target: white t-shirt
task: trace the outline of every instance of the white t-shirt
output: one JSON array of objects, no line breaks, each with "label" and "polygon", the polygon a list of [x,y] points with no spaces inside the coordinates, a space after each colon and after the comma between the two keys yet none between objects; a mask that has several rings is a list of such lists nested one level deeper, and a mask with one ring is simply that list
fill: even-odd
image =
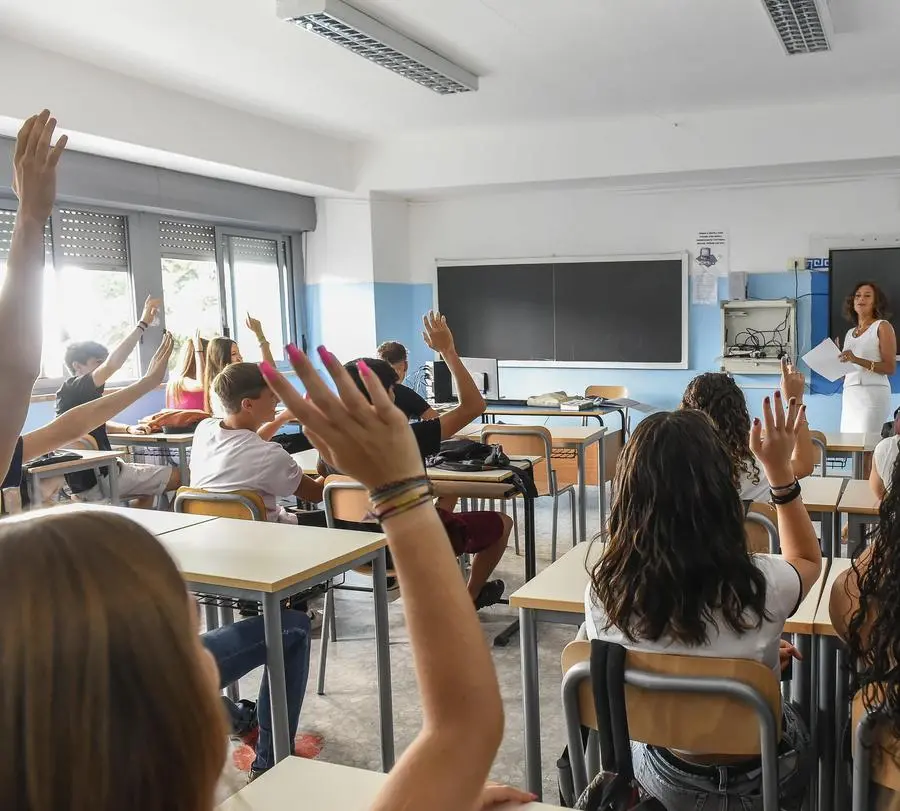
[{"label": "white t-shirt", "polygon": [[782,559],[766,555],[753,555],[752,561],[766,578],[766,609],[770,618],[764,619],[758,629],[751,629],[739,635],[721,619],[708,630],[709,643],[701,648],[670,640],[632,642],[616,627],[605,628],[607,616],[603,607],[594,603],[591,584],[587,588],[585,598],[586,628],[589,639],[597,638],[620,644],[627,648],[642,651],[711,657],[748,659],[765,663],[780,677],[779,644],[786,619],[794,613],[800,601],[801,585],[799,574],[793,566]]},{"label": "white t-shirt", "polygon": [[759,483],[754,483],[751,477],[745,472],[741,474],[740,485],[740,499],[756,502],[769,502],[769,497],[770,485],[764,473],[760,472]]},{"label": "white t-shirt", "polygon": [[873,453],[873,460],[876,470],[882,481],[886,489],[889,489],[893,476],[895,464],[900,453],[900,437],[896,436],[892,436],[881,440],[876,446]]},{"label": "white t-shirt", "polygon": [[268,520],[296,524],[298,519],[276,504],[276,497],[286,497],[295,493],[300,486],[302,471],[287,451],[277,443],[264,441],[256,432],[245,429],[231,429],[223,427],[220,418],[211,418],[202,421],[195,430],[190,462],[191,486],[216,492],[225,492],[243,489],[258,491],[265,502]]}]

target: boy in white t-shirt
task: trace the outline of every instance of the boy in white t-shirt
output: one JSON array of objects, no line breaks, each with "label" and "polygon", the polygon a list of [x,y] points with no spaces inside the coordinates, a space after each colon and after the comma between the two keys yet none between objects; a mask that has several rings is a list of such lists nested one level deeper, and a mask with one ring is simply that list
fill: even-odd
[{"label": "boy in white t-shirt", "polygon": [[256,431],[274,420],[278,398],[267,385],[256,364],[242,362],[227,366],[213,381],[213,389],[221,401],[226,415],[222,418],[216,417],[202,421],[195,431],[190,464],[191,486],[214,492],[226,492],[244,489],[259,492],[266,506],[268,520],[296,524],[298,518],[277,505],[276,498],[294,495],[307,502],[321,501],[322,484],[305,475],[290,455],[277,443],[266,441]]}]

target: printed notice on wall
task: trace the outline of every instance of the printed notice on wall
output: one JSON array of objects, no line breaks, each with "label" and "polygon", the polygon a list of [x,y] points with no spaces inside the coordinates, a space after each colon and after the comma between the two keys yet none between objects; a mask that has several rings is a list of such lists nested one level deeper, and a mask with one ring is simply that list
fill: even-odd
[{"label": "printed notice on wall", "polygon": [[718,301],[718,277],[715,271],[711,270],[703,270],[700,272],[694,271],[691,276],[691,303],[697,305],[715,305]]},{"label": "printed notice on wall", "polygon": [[698,231],[693,261],[693,268],[695,273],[712,272],[720,276],[727,276],[729,269],[729,244],[727,231],[719,230]]}]

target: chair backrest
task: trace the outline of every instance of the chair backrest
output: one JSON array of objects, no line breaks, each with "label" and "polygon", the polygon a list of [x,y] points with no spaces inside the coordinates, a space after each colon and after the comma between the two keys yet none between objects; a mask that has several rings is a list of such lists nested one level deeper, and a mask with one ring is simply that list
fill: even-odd
[{"label": "chair backrest", "polygon": [[815,430],[809,430],[811,440],[815,449],[814,460],[814,464],[820,466],[820,475],[824,476],[827,475],[827,452],[826,437],[823,432]]},{"label": "chair backrest", "polygon": [[182,487],[177,490],[174,506],[175,512],[246,520],[267,521],[267,510],[262,497],[258,492],[250,490],[240,490],[222,493],[217,493],[197,488]]},{"label": "chair backrest", "polygon": [[[772,670],[761,663],[749,660],[628,651],[626,658],[626,702],[630,739],[661,747],[700,754],[739,755],[753,756],[762,752],[758,710],[746,698],[750,691],[769,707],[775,720],[776,740],[780,738],[781,718],[780,686]],[[581,680],[578,689],[581,724],[596,729],[597,723],[588,669],[588,678]],[[564,674],[580,663],[590,661],[590,642],[578,641],[568,644],[561,655]],[[630,682],[630,670],[660,676],[672,683],[672,688],[644,689]]]},{"label": "chair backrest", "polygon": [[327,526],[334,527],[336,521],[363,522],[370,508],[367,489],[359,482],[349,477],[340,475],[331,475],[326,478],[323,493]]},{"label": "chair backrest", "polygon": [[502,446],[505,453],[510,456],[538,456],[544,458],[545,466],[536,465],[534,472],[536,486],[539,492],[545,492],[553,479],[552,472],[552,434],[545,426],[496,425],[484,425],[481,431],[481,441],[487,444],[498,444]]},{"label": "chair backrest", "polygon": [[760,502],[755,502],[750,505],[744,524],[749,552],[780,554],[780,540],[777,528],[777,514],[773,505]]},{"label": "chair backrest", "polygon": [[[873,717],[868,719],[867,724],[871,725],[871,745],[868,757],[864,759],[869,762],[868,779],[877,784],[900,792],[900,741],[890,735],[890,732]],[[867,714],[860,691],[853,699],[852,708],[852,728],[855,732]],[[860,758],[861,754],[858,748],[857,733],[852,737],[854,745],[854,758]]]},{"label": "chair backrest", "polygon": [[592,385],[585,388],[585,398],[597,398],[616,399],[628,397],[628,390],[626,386],[608,385]]}]

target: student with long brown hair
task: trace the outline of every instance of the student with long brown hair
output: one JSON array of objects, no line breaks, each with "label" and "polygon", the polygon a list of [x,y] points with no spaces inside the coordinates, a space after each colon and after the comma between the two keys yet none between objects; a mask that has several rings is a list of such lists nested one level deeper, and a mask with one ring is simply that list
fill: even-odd
[{"label": "student with long brown hair", "polygon": [[172,374],[166,387],[166,408],[197,410],[206,410],[204,376],[206,351],[209,342],[198,335],[193,338],[187,338],[183,345],[178,363],[178,369]]}]

